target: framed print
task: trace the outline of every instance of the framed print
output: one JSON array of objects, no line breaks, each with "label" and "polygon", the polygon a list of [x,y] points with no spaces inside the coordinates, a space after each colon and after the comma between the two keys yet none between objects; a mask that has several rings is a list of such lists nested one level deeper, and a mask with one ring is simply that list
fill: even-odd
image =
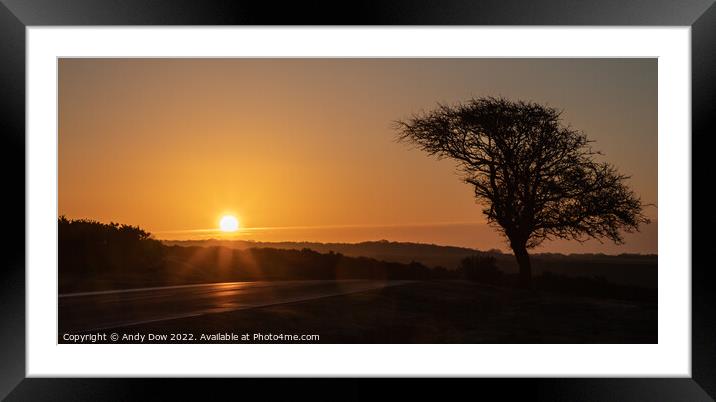
[{"label": "framed print", "polygon": [[[261,377],[282,377],[276,390],[311,392],[291,377],[337,377],[336,385],[355,399],[376,392],[367,377],[462,377],[448,386],[488,387],[512,397],[557,400],[646,399],[711,400],[716,390],[712,279],[705,260],[710,219],[703,203],[711,169],[704,159],[716,85],[712,80],[716,10],[710,1],[684,4],[630,2],[572,6],[549,2],[490,5],[447,2],[440,5],[364,4],[347,14],[330,5],[291,6],[277,10],[246,3],[209,5],[192,3],[62,4],[5,2],[1,8],[6,182],[24,197],[7,197],[12,213],[2,296],[3,395],[12,400],[141,398],[150,389],[176,388],[188,398],[199,398],[207,386],[270,388]],[[431,380],[401,386],[425,397]],[[231,378],[228,384],[207,380],[211,377]]]}]

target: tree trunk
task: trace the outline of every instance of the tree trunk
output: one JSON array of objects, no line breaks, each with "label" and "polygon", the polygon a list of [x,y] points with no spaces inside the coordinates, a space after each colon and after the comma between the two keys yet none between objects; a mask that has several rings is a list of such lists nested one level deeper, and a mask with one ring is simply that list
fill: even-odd
[{"label": "tree trunk", "polygon": [[527,251],[526,246],[522,245],[512,246],[519,268],[519,283],[521,288],[527,289],[531,289],[532,285],[531,280],[532,273],[531,272],[531,264],[529,255]]}]

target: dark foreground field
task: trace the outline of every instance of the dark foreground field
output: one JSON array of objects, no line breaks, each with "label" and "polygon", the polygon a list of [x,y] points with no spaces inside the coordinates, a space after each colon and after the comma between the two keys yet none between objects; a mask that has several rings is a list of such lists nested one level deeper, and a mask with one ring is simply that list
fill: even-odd
[{"label": "dark foreground field", "polygon": [[[651,302],[614,300],[578,297],[487,286],[464,281],[422,281],[345,295],[223,313],[219,313],[103,330],[107,334],[146,335],[141,342],[148,343],[148,334],[192,334],[193,343],[206,342],[201,335],[212,336],[208,342],[253,343],[257,342],[350,343],[657,343],[657,304]],[[253,334],[272,335],[320,335],[318,340],[291,341],[280,337],[257,339]],[[235,334],[235,340],[225,340],[226,334]],[[248,333],[248,340],[239,337]]]}]

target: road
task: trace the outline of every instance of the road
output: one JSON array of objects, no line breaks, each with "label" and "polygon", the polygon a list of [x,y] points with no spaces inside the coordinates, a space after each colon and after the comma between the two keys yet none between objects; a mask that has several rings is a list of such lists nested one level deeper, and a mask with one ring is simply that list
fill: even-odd
[{"label": "road", "polygon": [[412,281],[340,280],[334,281],[317,280],[313,281],[274,281],[236,282],[162,287],[64,294],[59,295],[59,332],[83,332],[183,318],[294,302],[358,292],[403,284]]}]

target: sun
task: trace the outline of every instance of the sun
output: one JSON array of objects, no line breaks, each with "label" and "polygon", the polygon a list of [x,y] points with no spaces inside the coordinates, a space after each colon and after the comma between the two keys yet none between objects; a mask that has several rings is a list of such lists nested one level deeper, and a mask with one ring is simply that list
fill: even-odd
[{"label": "sun", "polygon": [[236,217],[232,215],[225,215],[220,218],[219,226],[220,230],[224,232],[236,232],[239,228],[239,223]]}]

